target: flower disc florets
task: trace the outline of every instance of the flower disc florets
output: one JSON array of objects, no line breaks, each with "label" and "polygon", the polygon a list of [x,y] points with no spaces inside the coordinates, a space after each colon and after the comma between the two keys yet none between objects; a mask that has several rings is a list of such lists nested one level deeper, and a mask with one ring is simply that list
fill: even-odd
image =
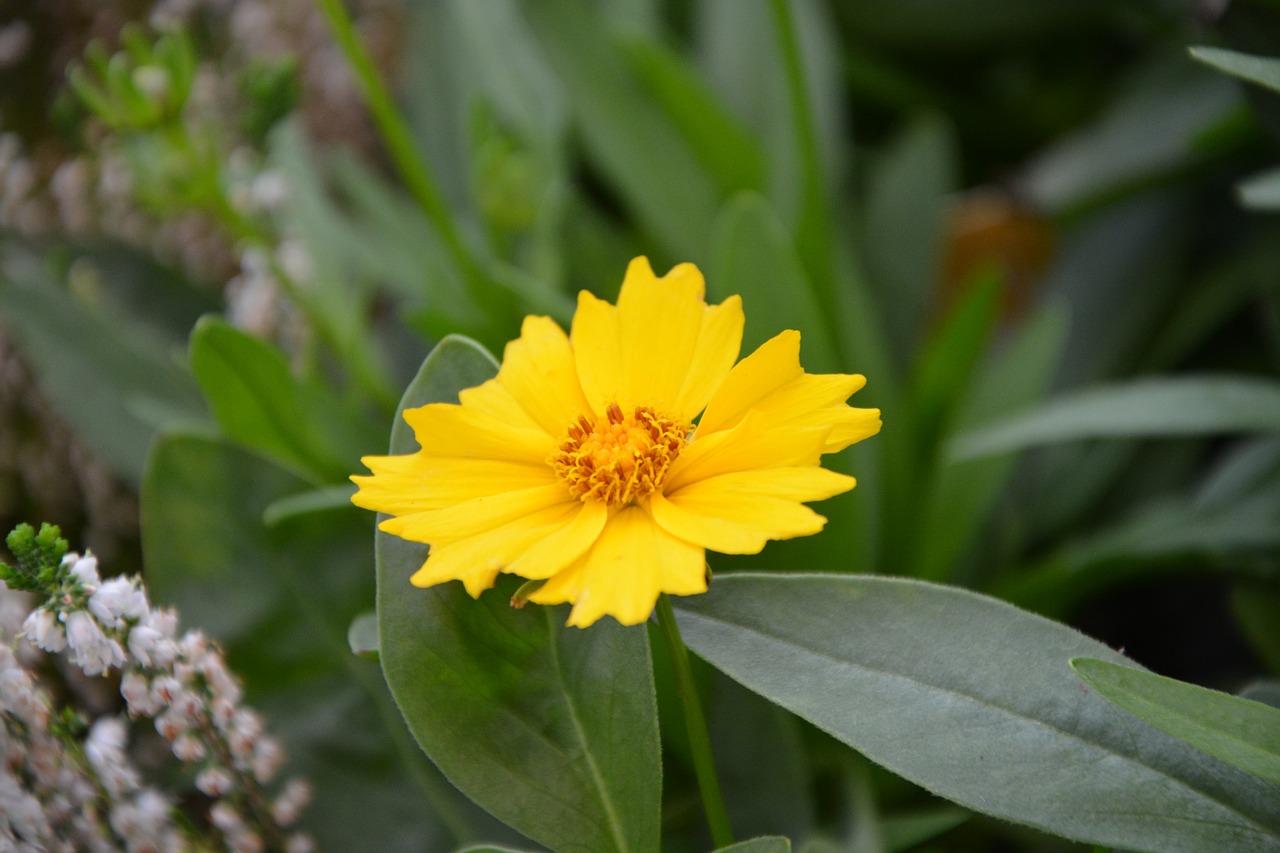
[{"label": "flower disc florets", "polygon": [[668,468],[684,447],[689,426],[659,414],[649,407],[639,406],[628,416],[616,402],[594,424],[584,414],[569,426],[555,453],[549,461],[572,495],[582,500],[598,500],[610,506],[623,506],[639,500],[660,489]]}]

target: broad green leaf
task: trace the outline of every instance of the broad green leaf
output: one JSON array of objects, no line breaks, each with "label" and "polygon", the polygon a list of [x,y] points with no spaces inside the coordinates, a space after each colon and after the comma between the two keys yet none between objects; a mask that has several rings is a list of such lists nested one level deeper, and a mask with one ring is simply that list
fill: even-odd
[{"label": "broad green leaf", "polygon": [[686,140],[628,64],[616,61],[622,49],[601,22],[599,10],[583,0],[549,0],[522,6],[551,64],[565,85],[586,153],[631,210],[643,229],[653,235],[671,259],[702,262],[715,214],[723,194]]},{"label": "broad green leaf", "polygon": [[[642,628],[624,628],[607,619],[586,630],[564,627],[565,608],[510,608],[511,583],[472,601],[458,583],[419,590],[408,582],[425,557],[426,548],[380,532],[377,536],[378,610],[381,661],[388,685],[418,743],[458,788],[521,833],[550,848],[642,852],[658,848],[659,836],[660,762],[656,707],[647,635]],[[497,371],[493,359],[473,342],[449,337],[437,346],[405,393],[400,410],[429,403],[456,401],[459,390],[479,384]],[[411,430],[398,418],[392,433],[391,452],[406,453],[417,449]]]},{"label": "broad green leaf", "polygon": [[1248,81],[1262,85],[1273,90],[1280,91],[1280,58],[1257,56],[1221,48],[1197,46],[1189,48],[1190,55],[1195,59],[1211,67]]},{"label": "broad green leaf", "polygon": [[1080,677],[1105,697],[1136,716],[1212,755],[1262,778],[1280,783],[1280,711],[1264,704],[1129,667],[1087,658],[1078,658],[1070,662]]},{"label": "broad green leaf", "polygon": [[[355,459],[342,459],[321,440],[319,412],[305,406],[302,392],[283,354],[273,346],[238,329],[216,316],[205,316],[195,325],[190,342],[190,364],[221,431],[231,440],[269,456],[297,472],[316,481],[344,479]],[[325,422],[347,418],[347,408],[334,399],[321,408]]]},{"label": "broad green leaf", "polygon": [[59,415],[76,430],[77,435],[104,459],[116,473],[135,486],[141,481],[149,446],[158,428],[166,425],[199,423],[206,419],[196,386],[156,335],[130,321],[76,297],[61,287],[31,258],[28,263],[10,263],[0,274],[0,321],[17,342]]},{"label": "broad green leaf", "polygon": [[952,444],[951,457],[958,461],[1062,442],[1105,438],[1195,436],[1237,432],[1280,432],[1280,384],[1269,380],[1228,375],[1216,376],[1205,375],[1142,379],[1092,388],[1057,397],[1032,410],[958,436]]},{"label": "broad green leaf", "polygon": [[493,835],[496,825],[462,798],[417,751],[373,663],[351,655],[346,634],[352,619],[373,601],[373,574],[368,555],[368,519],[355,507],[293,518],[269,530],[262,522],[264,508],[282,497],[308,489],[305,482],[263,458],[226,443],[196,436],[169,435],[158,441],[148,463],[141,501],[144,558],[150,588],[157,602],[176,606],[186,627],[200,627],[226,647],[231,666],[245,681],[247,701],[265,713],[271,730],[281,736],[290,760],[287,772],[304,773],[314,786],[316,798],[306,813],[307,827],[327,849],[419,852],[424,846],[439,849]]},{"label": "broad green leaf", "polygon": [[352,484],[348,484],[323,487],[284,497],[272,503],[264,509],[262,522],[269,527],[273,527],[286,520],[298,516],[328,511],[349,506],[356,489]]},{"label": "broad green leaf", "polygon": [[743,575],[717,577],[708,594],[679,600],[680,626],[691,649],[727,674],[917,784],[972,809],[1082,841],[1161,853],[1215,849],[1280,851],[1280,788],[1236,769],[1136,719],[1080,685],[1067,661],[1084,655],[1122,664],[1125,658],[1069,628],[965,590],[894,578],[809,575]]},{"label": "broad green leaf", "polygon": [[727,847],[717,849],[718,853],[790,853],[791,849],[790,840],[784,837],[774,836],[765,836],[736,843]]}]

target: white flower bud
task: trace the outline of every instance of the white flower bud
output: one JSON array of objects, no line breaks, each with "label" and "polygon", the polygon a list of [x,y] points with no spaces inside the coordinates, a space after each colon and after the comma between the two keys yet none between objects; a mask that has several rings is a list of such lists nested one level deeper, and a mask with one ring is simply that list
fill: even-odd
[{"label": "white flower bud", "polygon": [[89,608],[103,625],[114,627],[119,625],[126,619],[136,620],[142,618],[149,609],[145,596],[132,580],[120,577],[103,582],[89,600]]},{"label": "white flower bud", "polygon": [[212,797],[222,797],[229,793],[233,786],[233,780],[228,772],[219,767],[207,767],[196,776],[195,783],[200,791]]},{"label": "white flower bud", "polygon": [[95,556],[88,554],[82,557],[78,555],[68,554],[67,557],[73,557],[74,561],[70,571],[71,575],[83,585],[95,587],[100,583],[97,567],[97,560]]},{"label": "white flower bud", "polygon": [[136,716],[153,716],[159,708],[159,704],[153,697],[151,687],[145,675],[136,671],[129,671],[123,677],[121,683],[121,693],[125,700],[130,713]]}]

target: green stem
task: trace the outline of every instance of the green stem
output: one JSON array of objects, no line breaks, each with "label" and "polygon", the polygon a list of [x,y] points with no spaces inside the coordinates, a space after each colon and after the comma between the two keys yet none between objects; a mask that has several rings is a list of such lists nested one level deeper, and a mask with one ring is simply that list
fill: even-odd
[{"label": "green stem", "polygon": [[483,279],[483,273],[465,243],[444,197],[420,153],[407,123],[396,106],[388,88],[355,32],[353,23],[341,0],[315,0],[327,20],[332,34],[346,58],[391,158],[409,190],[440,235],[449,253],[468,279]]},{"label": "green stem", "polygon": [[735,843],[714,766],[709,735],[697,690],[693,680],[686,647],[681,637],[668,595],[660,594],[656,608],[658,620],[674,669],[696,775],[713,840],[718,849]]},{"label": "green stem", "polygon": [[824,190],[817,135],[809,93],[805,80],[800,47],[790,0],[771,0],[771,8],[789,94],[792,124],[795,132],[802,173],[802,206],[796,234],[797,250],[824,301],[828,316],[836,317],[833,278],[830,213]]}]

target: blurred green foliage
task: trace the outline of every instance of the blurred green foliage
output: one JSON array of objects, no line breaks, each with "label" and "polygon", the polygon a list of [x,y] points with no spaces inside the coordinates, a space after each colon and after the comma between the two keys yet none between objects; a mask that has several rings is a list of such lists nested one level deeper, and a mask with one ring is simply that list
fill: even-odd
[{"label": "blurred green foliage", "polygon": [[[373,144],[328,141],[304,115],[312,80],[297,56],[218,66],[232,51],[209,21],[161,34],[137,28],[89,49],[68,75],[84,135],[63,148],[118,145],[132,169],[135,205],[163,219],[197,213],[211,221],[245,274],[252,251],[292,319],[251,333],[216,315],[234,313],[235,292],[96,234],[27,233],[10,216],[0,248],[0,317],[62,419],[141,497],[145,569],[155,592],[219,638],[318,789],[312,828],[331,849],[448,850],[483,841],[529,844],[462,797],[415,747],[373,663],[350,655],[347,626],[375,603],[370,522],[345,502],[360,455],[384,453],[398,397],[431,347],[450,333],[466,333],[498,356],[528,312],[567,321],[579,288],[613,298],[630,257],[649,254],[658,270],[690,260],[706,271],[711,299],[743,294],[748,350],[782,328],[801,329],[806,369],[867,374],[855,404],[882,408],[885,430],[832,463],[858,476],[859,488],[820,507],[832,521],[823,536],[772,545],[757,557],[713,557],[714,571],[877,573],[955,584],[1073,623],[1162,673],[1229,691],[1280,672],[1280,379],[1280,235],[1275,224],[1279,65],[1229,51],[1280,55],[1280,12],[1272,2],[1028,2],[681,0],[591,3],[581,0],[443,0],[402,4],[396,61],[374,55],[353,117]],[[808,851],[1067,850],[1048,834],[958,813],[814,727],[702,667],[731,816],[756,835],[783,834]],[[662,839],[666,851],[706,849],[686,747],[665,699],[650,711],[664,732]],[[230,78],[241,99],[226,124],[210,125],[189,94],[199,62]],[[5,125],[36,147],[53,88],[0,90]],[[245,187],[268,172],[282,177],[288,198],[262,208],[243,203]],[[539,840],[557,830],[519,801],[498,815]],[[442,770],[477,800],[488,783],[459,753]],[[530,727],[561,722],[558,693]],[[367,82],[390,80],[382,115]],[[785,849],[760,839],[741,850]]]}]

